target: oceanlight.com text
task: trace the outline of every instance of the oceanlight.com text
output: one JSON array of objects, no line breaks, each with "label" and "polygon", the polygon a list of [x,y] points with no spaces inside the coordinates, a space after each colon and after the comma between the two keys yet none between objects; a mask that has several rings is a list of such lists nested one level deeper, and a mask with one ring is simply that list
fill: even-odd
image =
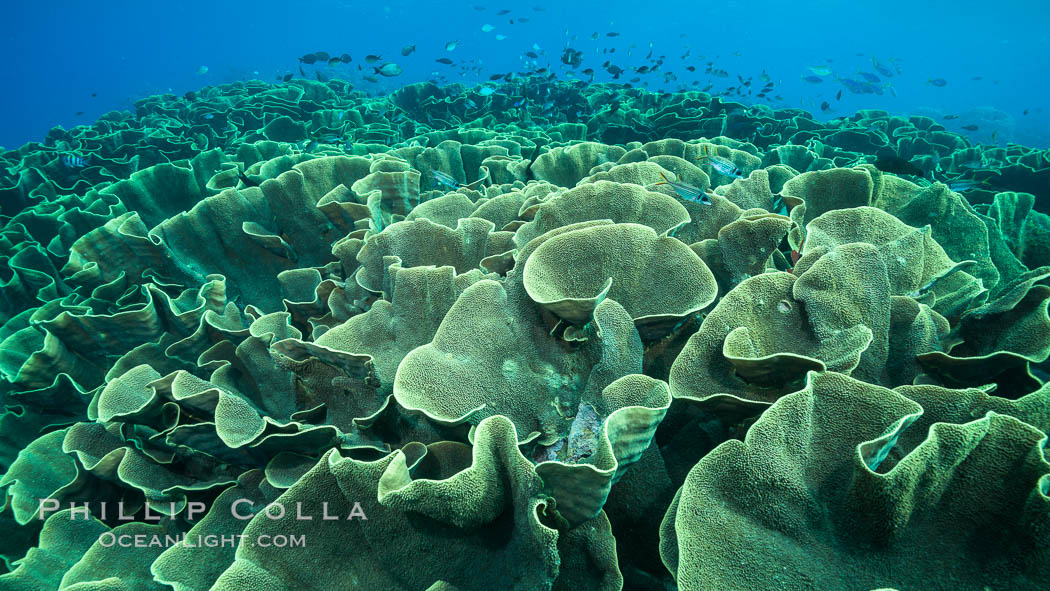
[{"label": "oceanlight.com text", "polygon": [[249,536],[242,534],[221,535],[215,534],[201,535],[183,534],[169,535],[147,534],[118,534],[114,532],[105,532],[99,536],[98,543],[104,547],[140,548],[159,547],[166,548],[176,546],[191,548],[205,548],[249,546],[284,548],[297,548],[306,547],[307,543],[305,534],[297,535],[286,535],[282,534]]}]

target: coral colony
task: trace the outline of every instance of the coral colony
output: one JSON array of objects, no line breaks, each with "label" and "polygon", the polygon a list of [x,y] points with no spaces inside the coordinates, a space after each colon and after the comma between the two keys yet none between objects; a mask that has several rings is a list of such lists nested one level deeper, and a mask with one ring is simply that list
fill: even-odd
[{"label": "coral colony", "polygon": [[[4,492],[1,590],[451,590],[1048,589],[1050,585],[1050,466],[1044,453],[1050,421],[1050,286],[1050,157],[1038,148],[978,146],[929,119],[868,111],[823,123],[804,110],[751,107],[698,91],[656,93],[611,84],[553,81],[541,76],[474,87],[417,83],[374,97],[336,80],[251,81],[140,100],[134,113],[118,113],[0,154],[6,171],[0,237],[1,486]],[[372,55],[377,76],[396,76],[401,67]]]}]

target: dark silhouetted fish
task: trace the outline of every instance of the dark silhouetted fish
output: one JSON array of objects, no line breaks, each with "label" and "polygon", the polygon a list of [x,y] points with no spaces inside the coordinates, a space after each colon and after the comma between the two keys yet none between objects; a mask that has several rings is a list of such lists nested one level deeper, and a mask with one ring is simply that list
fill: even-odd
[{"label": "dark silhouetted fish", "polygon": [[406,45],[408,46],[404,46],[401,50],[401,55],[403,56],[407,56],[414,52],[417,46],[413,45]]},{"label": "dark silhouetted fish", "polygon": [[436,62],[448,65],[454,64],[452,60],[448,58],[440,58],[435,60]]},{"label": "dark silhouetted fish", "polygon": [[561,57],[561,62],[574,68],[579,66],[582,62],[582,52],[569,48],[565,48]]},{"label": "dark silhouetted fish", "polygon": [[249,187],[255,187],[259,186],[259,183],[251,179],[245,175],[243,171],[238,170],[238,177],[243,184]]},{"label": "dark silhouetted fish", "polygon": [[897,174],[913,175],[921,177],[924,176],[923,171],[904,158],[894,155],[885,155],[880,157],[874,162],[874,166],[881,171]]},{"label": "dark silhouetted fish", "polygon": [[937,78],[935,79],[929,79],[927,83],[933,85],[937,87],[942,87],[946,86],[947,82],[944,78]]},{"label": "dark silhouetted fish", "polygon": [[969,125],[962,126],[962,129],[969,131],[976,131],[980,128],[977,125],[971,124]]},{"label": "dark silhouetted fish", "polygon": [[368,64],[373,64],[383,59],[382,58],[382,57],[378,55],[367,55],[365,59]]}]

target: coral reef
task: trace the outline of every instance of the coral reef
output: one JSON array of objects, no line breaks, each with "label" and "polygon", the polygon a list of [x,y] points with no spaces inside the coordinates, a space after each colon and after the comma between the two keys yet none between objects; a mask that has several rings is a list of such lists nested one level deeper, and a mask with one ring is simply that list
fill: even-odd
[{"label": "coral reef", "polygon": [[[467,118],[473,88],[416,83],[385,97],[368,97],[339,82],[244,83],[140,100],[135,114],[111,113],[91,126],[53,130],[45,141],[0,154],[0,403],[0,487],[3,491],[0,589],[264,590],[321,589],[1046,589],[1050,584],[1050,467],[1045,450],[1050,420],[1050,207],[1050,155],[1037,149],[976,147],[928,119],[868,111],[824,125],[798,109],[750,108],[699,93],[668,94],[537,80],[559,107],[547,119],[520,123],[501,116],[499,92],[486,112]],[[193,539],[239,536],[237,545],[107,545],[123,535]],[[909,160],[929,177],[909,179],[881,171],[873,163],[888,152]],[[944,183],[964,171],[987,182],[964,196]],[[253,545],[259,537],[305,536],[305,547]],[[709,204],[682,197],[665,177],[709,194]],[[58,157],[73,152],[89,157],[89,165],[71,170]],[[712,166],[709,153],[740,168],[739,178]]]}]

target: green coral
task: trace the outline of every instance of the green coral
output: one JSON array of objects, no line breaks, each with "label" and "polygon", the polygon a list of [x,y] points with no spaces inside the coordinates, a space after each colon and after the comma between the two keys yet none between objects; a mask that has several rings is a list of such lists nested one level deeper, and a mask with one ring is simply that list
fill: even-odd
[{"label": "green coral", "polygon": [[[824,123],[803,110],[741,105],[700,91],[666,93],[535,79],[556,107],[524,119],[508,93],[420,82],[374,98],[339,81],[245,82],[141,100],[133,113],[111,113],[91,126],[51,130],[46,141],[0,152],[0,511],[4,589],[540,589],[1041,588],[1047,585],[1048,477],[1045,456],[1050,340],[1046,150],[975,146],[929,119],[868,110]],[[237,547],[106,548],[100,536],[120,534],[245,537]],[[273,501],[314,513],[340,513],[345,519],[273,520]],[[878,158],[893,153],[926,173],[910,179],[878,170]],[[307,535],[306,548],[264,548],[249,542],[260,535]],[[985,183],[961,195],[946,185],[965,171]],[[121,502],[132,519],[102,518],[103,505]],[[89,157],[89,165],[71,171],[58,157],[72,153]],[[256,505],[244,521],[229,512],[241,496]],[[689,184],[710,197],[699,202],[666,181]],[[67,503],[85,506],[98,518],[72,520]],[[42,521],[40,499],[60,500],[61,508]],[[740,177],[713,166],[712,155],[733,163]],[[448,191],[437,171],[459,183]]]}]

